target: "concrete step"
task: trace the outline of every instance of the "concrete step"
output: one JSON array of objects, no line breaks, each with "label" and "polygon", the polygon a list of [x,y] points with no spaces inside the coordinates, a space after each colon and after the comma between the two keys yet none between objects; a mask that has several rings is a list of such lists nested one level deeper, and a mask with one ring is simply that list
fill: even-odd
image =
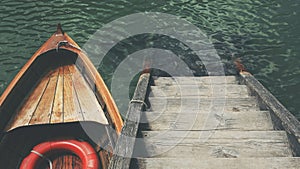
[{"label": "concrete step", "polygon": [[207,112],[205,113],[214,112],[218,112],[223,111],[227,112],[235,111],[233,112],[246,111],[258,111],[259,107],[256,101],[255,97],[239,98],[223,98],[219,99],[215,98],[197,98],[185,97],[177,98],[171,97],[159,98],[155,97],[151,97],[150,96],[148,106],[150,111],[158,111],[163,112],[167,111],[180,112]]},{"label": "concrete step", "polygon": [[167,111],[162,113],[159,111],[152,112],[146,111],[148,112],[143,112],[140,122],[146,123],[142,126],[144,130],[216,130],[264,130],[272,130],[273,126],[270,115],[268,111],[258,111],[244,112],[246,111],[238,112],[214,112],[208,113],[194,112],[194,113],[186,111],[179,112],[175,112]]},{"label": "concrete step", "polygon": [[235,76],[211,76],[193,77],[182,77],[176,76],[178,77],[162,77],[154,78],[154,84],[157,86],[169,86],[178,84],[183,85],[207,85],[216,84],[220,85],[229,84],[237,84],[237,81]]},{"label": "concrete step", "polygon": [[[209,158],[213,157],[218,158],[234,158],[257,157],[292,157],[292,153],[288,141],[287,136],[285,131],[238,131],[216,130],[209,131],[142,131],[144,148],[148,155],[148,157],[175,158]],[[137,145],[136,147],[138,151],[142,151],[142,146]]]},{"label": "concrete step", "polygon": [[249,95],[248,89],[247,86],[243,85],[201,85],[203,86],[195,85],[174,85],[172,86],[153,86],[149,87],[151,88],[149,96],[152,97],[167,97],[171,96],[175,97],[190,96],[204,97],[223,98],[233,98],[248,97]]},{"label": "concrete step", "polygon": [[280,158],[276,158],[229,158],[231,159],[223,158],[217,158],[219,159],[213,158],[204,159],[194,158],[187,159],[167,158],[149,158],[137,159],[140,165],[140,169],[181,169],[185,168],[192,169],[300,169],[300,157],[290,157]]}]

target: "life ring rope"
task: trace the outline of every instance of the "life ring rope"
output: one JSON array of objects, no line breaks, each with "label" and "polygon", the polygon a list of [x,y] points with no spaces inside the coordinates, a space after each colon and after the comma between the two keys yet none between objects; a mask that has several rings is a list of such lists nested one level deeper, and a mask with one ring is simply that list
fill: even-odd
[{"label": "life ring rope", "polygon": [[49,169],[52,169],[53,168],[52,161],[48,158],[46,157],[42,154],[34,150],[31,150],[31,153],[33,153],[48,161],[49,165]]}]

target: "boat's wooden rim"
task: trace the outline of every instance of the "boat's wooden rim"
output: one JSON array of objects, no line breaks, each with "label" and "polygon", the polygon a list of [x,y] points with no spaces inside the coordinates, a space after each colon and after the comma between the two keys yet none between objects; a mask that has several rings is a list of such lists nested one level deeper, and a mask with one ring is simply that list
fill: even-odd
[{"label": "boat's wooden rim", "polygon": [[95,89],[101,96],[108,112],[115,126],[117,133],[120,133],[123,125],[123,122],[117,107],[104,81],[99,73],[87,56],[81,49],[76,42],[67,35],[67,33],[64,33],[59,24],[55,33],[43,44],[20,70],[10,83],[6,89],[3,93],[0,98],[0,107],[2,106],[8,96],[9,95],[25,73],[29,68],[41,54],[45,53],[51,50],[57,50],[57,47],[61,41],[62,42],[66,41],[70,45],[61,46],[60,48],[68,50],[76,53],[83,63],[85,70],[91,77],[95,84]]}]

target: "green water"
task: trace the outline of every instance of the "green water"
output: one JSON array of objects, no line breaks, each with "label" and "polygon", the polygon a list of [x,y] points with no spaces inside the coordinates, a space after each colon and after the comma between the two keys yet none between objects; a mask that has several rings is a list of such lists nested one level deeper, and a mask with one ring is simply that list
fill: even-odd
[{"label": "green water", "polygon": [[[0,94],[5,89],[14,76],[39,47],[55,30],[55,26],[58,22],[62,23],[64,30],[82,47],[94,33],[104,25],[114,20],[127,15],[139,12],[162,12],[178,16],[192,23],[205,32],[213,43],[224,63],[228,73],[234,73],[231,56],[240,57],[247,68],[253,74],[294,114],[300,119],[300,89],[300,59],[300,13],[300,1],[296,0],[213,0],[191,1],[123,1],[99,1],[95,2],[79,0],[62,0],[38,2],[30,1],[10,1],[2,0],[0,8]],[[101,65],[99,69],[108,83],[115,62],[120,62],[120,55],[125,56],[132,51],[136,51],[148,46],[149,41],[160,41],[159,38],[169,40],[164,37],[156,37],[152,35],[142,35],[135,39],[126,41],[118,48],[109,54],[110,64]],[[155,42],[156,47],[169,48],[176,50],[176,41],[170,45]],[[190,59],[188,54],[183,54],[184,49],[176,51],[185,57],[192,65],[194,59]],[[201,71],[195,67],[195,75],[201,75]]]}]

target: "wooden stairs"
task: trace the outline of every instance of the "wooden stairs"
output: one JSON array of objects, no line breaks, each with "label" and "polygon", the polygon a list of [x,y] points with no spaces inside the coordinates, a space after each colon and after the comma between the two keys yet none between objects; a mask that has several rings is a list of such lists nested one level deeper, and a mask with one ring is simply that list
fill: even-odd
[{"label": "wooden stairs", "polygon": [[148,109],[142,113],[139,126],[141,142],[136,142],[133,154],[137,155],[131,163],[131,168],[154,169],[165,169],[186,168],[217,169],[222,168],[227,169],[288,169],[296,169],[300,168],[300,157],[294,157],[287,135],[286,131],[275,129],[270,113],[267,109],[262,109],[256,97],[251,95],[251,93],[246,85],[241,85],[235,76],[210,76],[206,77],[161,77],[154,79],[154,83],[150,87],[149,102]]}]

